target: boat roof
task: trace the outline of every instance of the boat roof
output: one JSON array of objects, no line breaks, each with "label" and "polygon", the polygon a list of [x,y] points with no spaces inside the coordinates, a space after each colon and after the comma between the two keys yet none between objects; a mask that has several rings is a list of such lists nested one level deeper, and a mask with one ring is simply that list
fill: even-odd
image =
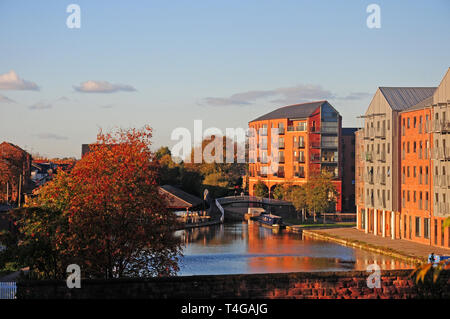
[{"label": "boat roof", "polygon": [[264,213],[266,214],[262,214],[268,216],[268,217],[277,218],[281,218],[281,216],[275,215],[268,213]]}]

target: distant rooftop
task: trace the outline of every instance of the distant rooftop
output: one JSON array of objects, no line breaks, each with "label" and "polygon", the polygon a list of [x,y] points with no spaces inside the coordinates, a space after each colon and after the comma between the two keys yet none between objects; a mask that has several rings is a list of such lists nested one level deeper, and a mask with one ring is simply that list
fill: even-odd
[{"label": "distant rooftop", "polygon": [[249,122],[252,122],[264,120],[278,119],[287,118],[291,119],[298,118],[304,118],[308,117],[319,107],[328,102],[324,100],[320,101],[317,101],[298,104],[291,105],[282,107],[275,110],[259,117]]},{"label": "distant rooftop", "polygon": [[188,193],[174,186],[170,185],[164,185],[159,187],[160,193],[167,196],[168,206],[169,209],[181,209],[192,208],[200,205],[204,202],[202,199],[194,195]]},{"label": "distant rooftop", "polygon": [[341,132],[343,136],[353,136],[358,129],[356,128],[342,128],[342,131]]},{"label": "distant rooftop", "polygon": [[426,99],[432,96],[436,89],[436,87],[379,87],[380,90],[393,110],[396,111],[402,111],[414,106]]}]

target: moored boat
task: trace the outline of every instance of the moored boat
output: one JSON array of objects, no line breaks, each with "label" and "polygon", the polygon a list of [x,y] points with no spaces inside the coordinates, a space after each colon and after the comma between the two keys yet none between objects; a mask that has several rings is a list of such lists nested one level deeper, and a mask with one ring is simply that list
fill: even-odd
[{"label": "moored boat", "polygon": [[268,213],[263,213],[258,216],[253,217],[252,219],[258,222],[264,227],[275,228],[279,229],[283,227],[284,227],[282,220],[282,217]]}]

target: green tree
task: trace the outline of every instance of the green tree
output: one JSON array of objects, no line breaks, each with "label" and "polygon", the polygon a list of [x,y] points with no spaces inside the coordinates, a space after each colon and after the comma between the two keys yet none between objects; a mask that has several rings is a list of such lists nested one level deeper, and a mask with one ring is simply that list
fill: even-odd
[{"label": "green tree", "polygon": [[307,190],[305,186],[305,185],[300,186],[294,185],[295,186],[290,186],[285,192],[285,200],[292,202],[292,203],[296,210],[297,214],[297,219],[298,217],[298,213],[301,212],[302,220],[302,222],[306,220],[306,209],[308,208],[307,201]]},{"label": "green tree", "polygon": [[331,175],[326,173],[322,173],[313,175],[307,183],[306,188],[306,193],[308,210],[313,213],[315,223],[317,220],[317,213],[324,213],[334,211],[338,194],[338,193],[332,182]]},{"label": "green tree", "polygon": [[281,200],[285,199],[287,191],[287,186],[283,183],[281,183],[276,185],[272,193],[273,197],[273,198]]},{"label": "green tree", "polygon": [[267,198],[269,194],[269,192],[268,188],[262,181],[258,181],[255,185],[254,188],[255,186],[254,192],[255,196]]}]

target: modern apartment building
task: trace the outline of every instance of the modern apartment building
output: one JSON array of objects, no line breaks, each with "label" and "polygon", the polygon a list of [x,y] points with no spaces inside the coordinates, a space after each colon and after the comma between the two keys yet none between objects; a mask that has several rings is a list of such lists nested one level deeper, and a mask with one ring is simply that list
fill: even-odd
[{"label": "modern apartment building", "polygon": [[[340,195],[342,191],[342,163],[341,126],[342,118],[332,105],[325,100],[282,107],[259,117],[249,123],[250,132],[249,155],[249,194],[253,195],[255,186],[260,180],[269,188],[269,197],[277,184],[288,182],[294,185],[300,185],[307,182],[313,174],[323,171],[330,172],[334,178],[333,182]],[[339,196],[336,207],[337,212],[342,210],[341,195]]]},{"label": "modern apartment building", "polygon": [[372,234],[387,237],[404,239],[437,246],[450,247],[450,230],[441,231],[443,220],[450,215],[450,193],[448,176],[450,172],[450,122],[448,116],[450,97],[450,76],[448,71],[439,87],[397,87],[393,88],[379,87],[364,117],[364,128],[357,132],[356,147],[357,151],[356,170],[357,214],[358,228]]}]

